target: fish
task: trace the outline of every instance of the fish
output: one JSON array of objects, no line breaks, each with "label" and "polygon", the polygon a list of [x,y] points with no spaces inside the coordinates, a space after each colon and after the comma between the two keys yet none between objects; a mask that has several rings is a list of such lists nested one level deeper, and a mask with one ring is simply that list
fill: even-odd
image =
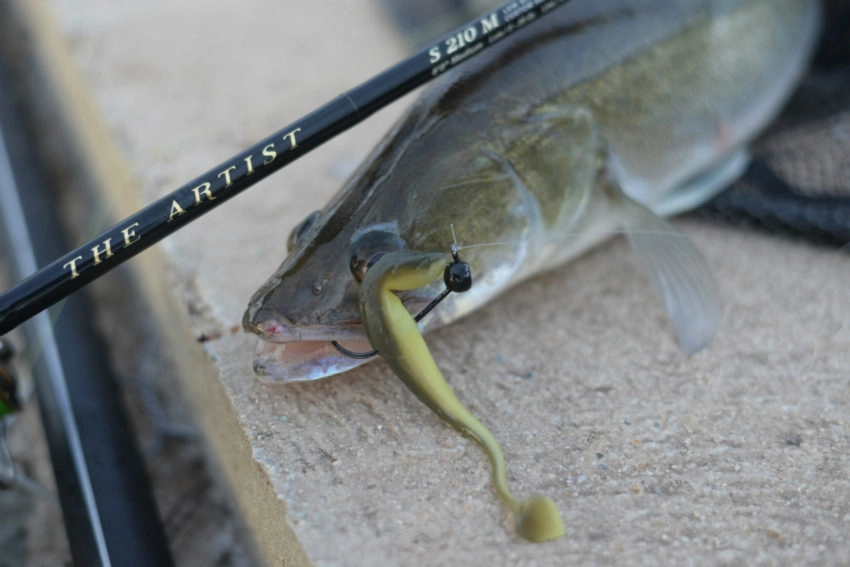
[{"label": "fish", "polygon": [[[286,259],[252,297],[243,317],[243,329],[259,336],[253,370],[263,381],[282,382],[317,379],[343,372],[364,362],[339,353],[329,341],[338,341],[351,350],[370,350],[359,307],[360,282],[385,254],[406,249],[427,253],[444,252],[455,238],[476,279],[470,292],[451,295],[419,324],[424,332],[463,317],[523,280],[558,267],[615,234],[625,233],[662,302],[680,346],[689,355],[706,346],[717,330],[722,305],[711,272],[694,245],[663,219],[694,208],[720,192],[739,176],[749,161],[746,146],[777,114],[803,72],[812,53],[820,24],[821,8],[817,0],[573,0],[434,81],[330,201],[291,231]],[[415,313],[441,292],[441,281],[399,293],[401,303]]]}]

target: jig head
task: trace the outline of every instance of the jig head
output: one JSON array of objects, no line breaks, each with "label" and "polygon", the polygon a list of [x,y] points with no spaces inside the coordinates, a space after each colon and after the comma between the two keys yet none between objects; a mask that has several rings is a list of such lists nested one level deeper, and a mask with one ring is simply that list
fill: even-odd
[{"label": "jig head", "polygon": [[[446,288],[413,318],[418,323],[452,292],[462,293],[471,289],[473,281],[469,264],[459,259],[457,244],[451,244],[452,263],[447,264],[443,274],[443,278]],[[346,356],[357,359],[368,359],[380,353],[377,349],[366,352],[356,352],[346,349],[336,341],[332,341],[332,345],[341,353]],[[379,258],[375,258],[363,271],[364,277],[366,270]],[[362,275],[358,280],[362,282]],[[354,259],[351,264],[354,266]]]}]

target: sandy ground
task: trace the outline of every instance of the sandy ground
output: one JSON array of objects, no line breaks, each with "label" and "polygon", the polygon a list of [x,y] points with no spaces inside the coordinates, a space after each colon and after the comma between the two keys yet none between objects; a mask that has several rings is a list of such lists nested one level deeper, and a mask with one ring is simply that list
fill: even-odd
[{"label": "sandy ground", "polygon": [[[443,425],[405,389],[382,362],[317,383],[270,387],[254,379],[251,368],[254,339],[233,331],[251,294],[283,258],[287,233],[306,214],[324,204],[350,170],[402,111],[403,103],[383,112],[180,232],[160,246],[173,303],[170,329],[162,329],[181,364],[180,381],[194,406],[216,466],[224,475],[264,557],[272,564],[364,565],[513,564],[841,564],[849,555],[847,371],[850,366],[850,307],[846,290],[850,269],[848,256],[795,241],[688,220],[675,223],[702,249],[719,282],[727,305],[719,334],[710,348],[688,359],[678,350],[660,308],[622,241],[614,240],[568,266],[516,288],[468,319],[429,336],[430,346],[459,397],[481,416],[504,446],[513,490],[522,495],[540,491],[552,496],[561,508],[568,536],[541,546],[518,541],[489,486],[487,463],[478,448]],[[43,0],[86,90],[135,183],[112,189],[112,201],[149,202],[404,56],[405,48],[373,3],[217,2],[123,2]]]}]

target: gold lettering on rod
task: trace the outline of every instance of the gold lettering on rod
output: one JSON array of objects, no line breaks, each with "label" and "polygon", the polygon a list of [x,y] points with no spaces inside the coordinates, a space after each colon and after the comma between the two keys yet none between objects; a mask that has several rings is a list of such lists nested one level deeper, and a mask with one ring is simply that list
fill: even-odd
[{"label": "gold lettering on rod", "polygon": [[94,260],[94,265],[98,265],[102,262],[101,253],[105,253],[104,260],[109,258],[113,256],[113,253],[111,249],[111,237],[103,241],[104,249],[102,251],[98,245],[91,248]]},{"label": "gold lettering on rod", "polygon": [[263,165],[267,165],[271,163],[275,160],[277,156],[277,152],[275,150],[275,146],[273,142],[264,147],[262,151],[262,155],[268,159],[263,160]]},{"label": "gold lettering on rod", "polygon": [[290,150],[297,148],[297,142],[295,136],[296,133],[301,131],[301,127],[299,127],[284,135],[282,139],[286,140],[288,139],[290,143]]},{"label": "gold lettering on rod", "polygon": [[63,264],[63,268],[70,268],[71,274],[71,279],[78,278],[79,274],[76,268],[76,262],[83,259],[82,255],[77,257],[68,262]]},{"label": "gold lettering on rod", "polygon": [[[193,190],[195,197],[195,203],[200,204],[202,200],[201,194],[207,196],[207,200],[215,200],[215,198],[212,194],[210,190],[211,185],[209,182],[205,182],[200,185],[194,188]],[[229,176],[228,179],[228,186],[229,184]]]},{"label": "gold lettering on rod", "polygon": [[236,170],[236,165],[229,167],[225,170],[218,174],[217,177],[221,178],[223,175],[225,179],[225,188],[230,187],[232,184],[231,176],[230,175],[231,171]]},{"label": "gold lettering on rod", "polygon": [[178,204],[176,200],[173,200],[169,217],[167,222],[171,222],[174,218],[185,213],[184,209]]},{"label": "gold lettering on rod", "polygon": [[128,247],[132,244],[139,241],[142,238],[137,235],[134,229],[140,225],[138,221],[121,230],[123,231],[125,247]]},{"label": "gold lettering on rod", "polygon": [[498,17],[498,13],[492,13],[488,17],[481,20],[480,22],[482,26],[483,33],[486,34],[499,26]]}]

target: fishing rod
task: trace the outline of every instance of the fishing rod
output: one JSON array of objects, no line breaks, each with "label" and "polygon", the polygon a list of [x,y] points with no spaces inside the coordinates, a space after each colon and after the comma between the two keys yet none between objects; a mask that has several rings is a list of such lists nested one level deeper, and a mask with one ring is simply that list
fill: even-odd
[{"label": "fishing rod", "polygon": [[42,268],[0,295],[0,336],[47,308],[274,172],[363,120],[391,102],[472,57],[569,0],[513,0],[458,29],[410,57],[340,96],[154,202],[93,239]]}]

